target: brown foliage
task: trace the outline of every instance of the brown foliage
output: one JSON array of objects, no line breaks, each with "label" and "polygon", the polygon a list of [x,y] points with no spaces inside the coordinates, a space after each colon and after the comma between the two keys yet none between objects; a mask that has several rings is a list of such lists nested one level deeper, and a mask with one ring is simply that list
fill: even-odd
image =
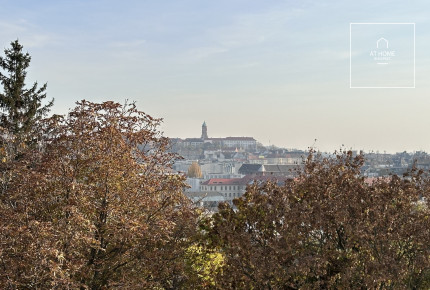
[{"label": "brown foliage", "polygon": [[194,161],[190,166],[188,169],[188,171],[187,176],[191,178],[202,178],[202,174],[201,169],[197,162]]},{"label": "brown foliage", "polygon": [[[195,233],[197,214],[182,193],[185,177],[169,173],[176,156],[168,152],[168,140],[157,131],[160,121],[138,111],[133,104],[124,106],[111,102],[99,104],[82,101],[67,117],[55,116],[40,123],[35,137],[39,145],[20,149],[21,158],[12,158],[8,145],[13,139],[3,138],[1,148],[3,180],[0,199],[0,289],[54,288],[95,289],[118,288],[130,289],[153,288],[161,289],[214,287],[223,289],[374,288],[430,288],[430,241],[429,207],[430,177],[415,168],[408,176],[380,179],[370,184],[360,174],[364,156],[355,156],[350,152],[343,152],[326,159],[311,151],[303,169],[296,178],[280,185],[275,182],[251,184],[243,197],[234,201],[236,209],[222,203],[217,213],[201,222],[201,232]],[[211,266],[211,258],[217,257],[217,267]],[[217,268],[213,274],[207,270]]]},{"label": "brown foliage", "polygon": [[161,136],[157,128],[161,121],[137,110],[133,104],[124,106],[111,102],[99,104],[83,101],[66,117],[55,116],[40,123],[40,131],[43,136],[43,146],[30,152],[23,159],[8,164],[15,175],[6,192],[0,196],[0,288],[80,288],[84,289],[125,288],[173,288],[181,286],[187,278],[184,269],[184,256],[195,227],[195,213],[182,193],[184,177],[170,174],[170,167],[176,156],[167,152],[168,140]]},{"label": "brown foliage", "polygon": [[428,288],[430,280],[430,230],[428,204],[430,180],[423,172],[414,170],[410,176],[400,177],[394,176],[368,184],[359,172],[364,160],[362,155],[354,157],[351,152],[344,152],[333,158],[323,158],[312,151],[307,160],[305,168],[297,178],[281,186],[273,182],[250,185],[245,196],[234,201],[237,211],[226,204],[220,205],[220,211],[201,226],[207,233],[209,245],[225,255],[225,267],[217,281],[219,288],[265,289],[332,288]]}]

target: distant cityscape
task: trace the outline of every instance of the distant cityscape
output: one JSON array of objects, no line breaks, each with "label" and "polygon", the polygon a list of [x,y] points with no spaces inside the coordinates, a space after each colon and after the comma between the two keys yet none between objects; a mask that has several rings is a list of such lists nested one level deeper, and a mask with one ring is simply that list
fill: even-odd
[{"label": "distant cityscape", "polygon": [[[187,182],[190,187],[185,190],[186,195],[199,205],[211,210],[216,210],[219,202],[229,202],[245,193],[246,186],[255,180],[260,181],[274,180],[280,184],[294,177],[296,171],[302,167],[305,159],[308,154],[308,150],[279,148],[273,145],[265,147],[254,138],[248,136],[216,138],[209,137],[208,125],[203,121],[200,138],[191,137],[183,139],[179,138],[171,138],[172,146],[171,150],[184,158],[176,162],[173,166],[174,171],[187,174]],[[375,152],[365,152],[365,163],[362,169],[362,173],[368,180],[393,174],[402,175],[414,165],[419,169],[430,170],[430,156],[426,152],[419,151],[411,153],[405,152],[392,154]],[[320,152],[324,156],[329,156],[333,153]],[[360,154],[356,150],[353,154]]]},{"label": "distant cityscape", "polygon": [[233,149],[238,148],[248,150],[257,150],[257,141],[252,137],[237,137],[215,138],[208,138],[208,129],[205,121],[202,125],[201,138],[193,138],[179,139],[181,138],[172,139],[174,143],[180,147],[185,147],[198,148],[202,147],[205,149]]}]

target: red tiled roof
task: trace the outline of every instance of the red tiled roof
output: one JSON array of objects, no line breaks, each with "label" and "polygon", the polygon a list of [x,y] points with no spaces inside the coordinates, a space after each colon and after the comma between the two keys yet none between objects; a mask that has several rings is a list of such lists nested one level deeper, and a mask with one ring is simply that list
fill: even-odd
[{"label": "red tiled roof", "polygon": [[212,178],[214,179],[210,179],[202,183],[202,185],[233,185],[242,184],[242,178],[234,178],[226,179]]}]

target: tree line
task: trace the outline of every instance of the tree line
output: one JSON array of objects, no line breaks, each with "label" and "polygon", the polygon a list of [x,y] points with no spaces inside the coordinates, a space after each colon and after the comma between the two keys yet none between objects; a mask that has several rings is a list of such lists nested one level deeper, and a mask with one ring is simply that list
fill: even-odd
[{"label": "tree line", "polygon": [[209,214],[193,205],[184,195],[185,176],[173,173],[172,165],[180,156],[169,152],[170,141],[158,130],[162,121],[138,110],[134,103],[119,104],[111,101],[96,103],[82,100],[66,115],[48,115],[54,100],[46,101],[46,83],[40,87],[35,83],[27,89],[25,81],[31,58],[15,40],[0,59],[0,78],[3,90],[0,94],[0,289],[302,289],[374,288],[385,289],[425,289],[430,287],[430,232],[428,200],[430,181],[428,173],[415,168],[403,176],[394,175],[368,182],[360,173],[365,156],[346,151],[338,152],[335,157],[324,157],[311,150],[303,168],[298,170],[295,178],[283,184],[273,181],[250,184],[242,197],[234,200],[234,207],[222,202],[217,213]]}]

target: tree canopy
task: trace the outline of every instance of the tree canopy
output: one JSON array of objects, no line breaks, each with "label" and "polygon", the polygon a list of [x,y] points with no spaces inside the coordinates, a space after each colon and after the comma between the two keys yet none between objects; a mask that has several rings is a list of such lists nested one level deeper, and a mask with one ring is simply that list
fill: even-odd
[{"label": "tree canopy", "polygon": [[430,230],[428,206],[430,179],[423,171],[415,170],[408,176],[400,177],[394,176],[369,183],[359,172],[365,158],[361,155],[354,157],[350,151],[338,154],[336,158],[323,158],[312,152],[307,159],[305,168],[297,177],[283,185],[272,182],[261,184],[255,183],[249,187],[244,197],[234,201],[237,210],[223,203],[219,212],[202,224],[202,228],[207,234],[207,246],[223,253],[226,267],[218,274],[217,281],[220,288],[261,289],[337,288],[421,289],[430,287]]},{"label": "tree canopy", "polygon": [[183,176],[172,174],[170,167],[176,156],[167,152],[168,140],[156,129],[161,121],[137,110],[133,104],[124,106],[111,102],[99,104],[83,101],[66,117],[55,116],[40,123],[44,138],[43,150],[33,150],[26,158],[15,164],[14,170],[16,175],[7,194],[2,196],[0,211],[1,249],[0,254],[0,288],[79,288],[100,289],[108,287],[125,288],[177,288],[186,281],[185,268],[185,259],[192,235],[196,228],[194,211],[182,191],[185,185]]}]

